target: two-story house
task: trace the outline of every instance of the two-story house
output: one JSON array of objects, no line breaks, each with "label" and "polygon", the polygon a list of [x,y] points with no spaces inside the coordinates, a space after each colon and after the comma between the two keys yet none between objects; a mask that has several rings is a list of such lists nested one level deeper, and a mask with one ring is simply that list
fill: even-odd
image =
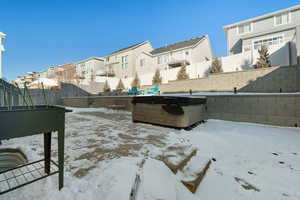
[{"label": "two-story house", "polygon": [[168,67],[180,67],[185,64],[188,65],[192,63],[197,63],[202,62],[207,60],[211,60],[212,56],[212,51],[211,46],[208,35],[203,36],[184,41],[173,44],[155,49],[149,53],[154,57],[154,61],[159,68],[160,69],[165,69]]},{"label": "two-story house", "polygon": [[2,78],[2,55],[5,49],[4,50],[3,42],[6,36],[4,33],[0,32],[0,78]]},{"label": "two-story house", "polygon": [[105,69],[104,64],[104,59],[103,59],[99,57],[92,57],[78,62],[73,64],[75,65],[77,78],[81,79],[80,83],[84,83],[88,84],[88,82],[94,81],[96,78],[96,76],[102,76],[104,72]]},{"label": "two-story house", "polygon": [[209,38],[206,34],[203,36],[197,37],[192,39],[157,48],[149,52],[142,52],[138,57],[136,61],[136,69],[138,73],[143,75],[147,74],[151,75],[148,79],[152,80],[152,75],[156,69],[163,71],[163,82],[167,82],[170,77],[168,74],[170,69],[174,68],[178,68],[184,65],[191,65],[196,63],[200,63],[206,61],[211,60],[213,55]]},{"label": "two-story house", "polygon": [[105,66],[108,73],[113,73],[117,78],[121,78],[134,77],[136,72],[137,64],[136,60],[139,55],[143,52],[149,52],[153,50],[153,49],[150,42],[148,41],[144,41],[116,51],[106,56],[105,57]]},{"label": "two-story house", "polygon": [[242,21],[229,25],[223,27],[227,37],[227,50],[228,55],[232,55],[247,52],[251,52],[253,58],[251,62],[254,64],[258,55],[257,51],[262,45],[266,45],[269,49],[270,57],[272,65],[277,65],[281,66],[286,65],[291,65],[300,63],[299,54],[300,56],[300,5],[292,7],[267,14]]}]

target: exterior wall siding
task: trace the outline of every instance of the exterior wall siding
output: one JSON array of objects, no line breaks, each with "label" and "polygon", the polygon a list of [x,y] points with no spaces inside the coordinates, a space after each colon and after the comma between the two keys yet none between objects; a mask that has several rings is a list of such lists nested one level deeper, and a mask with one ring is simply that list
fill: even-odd
[{"label": "exterior wall siding", "polygon": [[[274,16],[269,17],[264,19],[258,20],[252,22],[252,32],[240,35],[237,32],[237,26],[234,26],[226,30],[227,36],[227,43],[228,55],[230,55],[243,52],[242,51],[242,42],[244,45],[248,45],[249,41],[248,39],[244,40],[243,38],[256,38],[260,36],[263,36],[276,34],[279,32],[285,32],[286,41],[293,41],[293,35],[295,35],[291,32],[295,32],[295,26],[299,26],[300,24],[300,10],[295,10],[291,12],[291,22],[287,24],[283,25],[275,26],[274,23]],[[288,31],[292,29],[294,30],[292,31]]]},{"label": "exterior wall siding", "polygon": [[212,60],[210,59],[214,56],[213,55],[209,38],[208,37],[203,41],[199,44],[199,45],[192,49],[191,56],[191,63],[195,63],[202,62],[206,60],[206,58]]},{"label": "exterior wall siding", "polygon": [[[135,75],[137,66],[137,59],[139,55],[143,52],[150,52],[152,49],[152,47],[150,43],[146,43],[134,49],[118,53],[111,55],[108,56],[110,60],[105,62],[106,65],[111,64],[112,64],[112,67],[116,75],[116,77],[121,78],[128,77],[132,77]],[[127,69],[123,69],[122,66],[122,56],[127,56],[128,67]]]}]

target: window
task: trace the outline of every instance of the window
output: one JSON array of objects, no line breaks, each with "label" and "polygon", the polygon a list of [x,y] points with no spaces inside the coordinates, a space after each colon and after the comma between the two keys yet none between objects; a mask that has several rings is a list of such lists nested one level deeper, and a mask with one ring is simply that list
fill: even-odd
[{"label": "window", "polygon": [[169,54],[165,54],[165,55],[158,56],[157,59],[157,64],[164,64],[169,62]]},{"label": "window", "polygon": [[275,26],[282,25],[290,23],[291,20],[290,13],[288,12],[284,13],[283,13],[275,16],[274,20],[274,24]]},{"label": "window", "polygon": [[146,66],[145,65],[145,59],[143,58],[144,59],[140,59],[140,67]]},{"label": "window", "polygon": [[162,58],[163,57],[159,56],[157,58],[157,64],[162,64]]},{"label": "window", "polygon": [[107,56],[106,61],[109,62],[109,57],[108,58]]},{"label": "window", "polygon": [[272,37],[260,40],[254,41],[253,45],[254,49],[259,49],[262,45],[271,46],[278,45],[283,43],[283,36],[276,36]]},{"label": "window", "polygon": [[127,69],[128,67],[128,56],[126,55],[127,56],[123,56],[121,57],[122,69]]},{"label": "window", "polygon": [[189,51],[186,51],[185,54],[187,57],[189,55]]},{"label": "window", "polygon": [[169,61],[169,55],[165,55],[164,58],[164,63],[168,63]]},{"label": "window", "polygon": [[238,34],[243,34],[247,33],[252,32],[252,23],[249,23],[247,24],[240,25],[236,28],[238,28]]}]

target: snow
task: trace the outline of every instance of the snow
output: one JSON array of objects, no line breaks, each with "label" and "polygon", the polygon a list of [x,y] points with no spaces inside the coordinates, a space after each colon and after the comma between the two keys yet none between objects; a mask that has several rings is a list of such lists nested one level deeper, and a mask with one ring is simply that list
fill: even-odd
[{"label": "snow", "polygon": [[[62,190],[58,192],[58,177],[55,175],[11,192],[1,196],[0,199],[10,200],[15,199],[29,200],[36,199],[58,200],[69,199],[103,199],[107,200],[120,199],[128,199],[137,174],[141,177],[137,192],[137,199],[141,200],[156,199],[250,199],[274,200],[279,199],[300,199],[299,183],[300,177],[300,129],[215,120],[211,120],[198,126],[191,131],[178,130],[131,122],[131,112],[118,111],[101,108],[70,108],[74,112],[66,114],[65,165],[65,184]],[[43,155],[43,148],[42,135],[38,135],[4,141],[2,147],[14,147],[22,149],[30,161],[41,159]],[[180,181],[194,180],[196,174],[203,169],[206,163],[214,158],[203,180],[194,194],[190,192]],[[170,162],[177,164],[196,148],[197,152],[183,169],[175,174],[159,159],[163,156],[167,157]],[[57,160],[57,150],[56,133],[52,140],[53,160]],[[252,185],[255,189],[245,189],[244,185]],[[142,159],[146,162],[141,166]]]},{"label": "snow", "polygon": [[54,86],[59,86],[59,85],[57,81],[53,79],[43,78],[38,78],[38,79],[29,84],[29,86],[34,85],[38,85],[42,83],[43,83],[44,86],[51,86],[56,87]]},{"label": "snow", "polygon": [[144,200],[162,199],[166,200],[183,199],[191,199],[191,200],[195,198],[180,182],[172,172],[162,162],[155,160],[151,159],[146,161],[143,171],[141,187],[138,194],[137,199]]}]

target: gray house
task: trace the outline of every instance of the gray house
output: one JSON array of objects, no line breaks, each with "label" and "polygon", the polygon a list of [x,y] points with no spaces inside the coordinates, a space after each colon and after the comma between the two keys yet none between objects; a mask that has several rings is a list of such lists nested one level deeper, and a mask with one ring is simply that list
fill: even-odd
[{"label": "gray house", "polygon": [[227,37],[227,54],[230,55],[252,52],[253,57],[257,56],[257,50],[263,45],[267,45],[269,49],[272,64],[279,65],[291,65],[300,63],[300,5],[299,5],[271,13],[245,20],[229,25],[223,27]]}]

